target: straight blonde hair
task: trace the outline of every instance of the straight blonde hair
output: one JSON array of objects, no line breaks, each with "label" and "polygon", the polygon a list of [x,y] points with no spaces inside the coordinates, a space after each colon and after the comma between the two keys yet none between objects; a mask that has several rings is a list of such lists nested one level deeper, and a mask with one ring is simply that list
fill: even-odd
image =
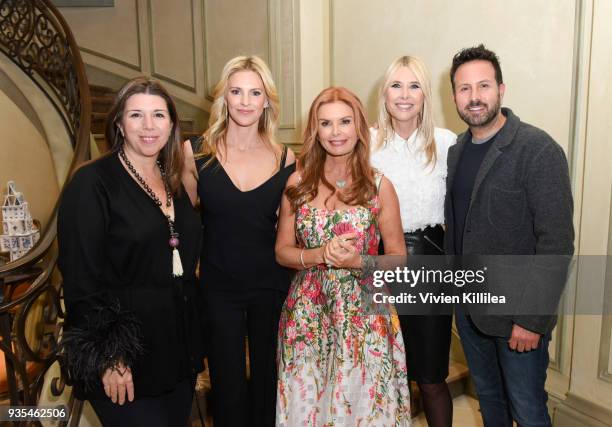
[{"label": "straight blonde hair", "polygon": [[229,80],[234,73],[242,71],[253,71],[261,78],[268,103],[259,119],[258,132],[262,140],[274,153],[279,163],[280,159],[274,147],[277,145],[276,134],[280,112],[279,96],[269,68],[263,60],[256,56],[238,56],[229,60],[223,68],[220,79],[213,91],[213,103],[211,109],[208,128],[202,136],[203,143],[195,157],[211,156],[204,166],[208,166],[216,157],[218,153],[223,157],[227,154],[226,137],[228,126],[229,114],[225,97],[228,87]]},{"label": "straight blonde hair", "polygon": [[384,76],[383,83],[380,87],[378,101],[379,106],[378,111],[378,121],[379,129],[377,133],[377,138],[374,149],[377,150],[381,149],[386,143],[394,138],[395,134],[392,124],[392,118],[387,110],[385,100],[385,93],[388,88],[394,73],[401,67],[407,67],[416,77],[421,87],[424,97],[424,101],[422,109],[418,116],[417,131],[417,135],[421,136],[425,142],[423,147],[427,160],[427,166],[435,166],[437,159],[436,143],[434,137],[434,127],[431,83],[428,71],[423,61],[416,57],[412,56],[401,56],[392,62],[388,68]]}]

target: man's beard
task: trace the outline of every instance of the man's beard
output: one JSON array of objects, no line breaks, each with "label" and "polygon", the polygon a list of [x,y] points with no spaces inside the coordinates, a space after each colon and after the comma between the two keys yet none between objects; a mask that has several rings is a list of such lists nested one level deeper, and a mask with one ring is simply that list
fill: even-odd
[{"label": "man's beard", "polygon": [[462,120],[471,127],[483,127],[488,125],[495,120],[501,108],[501,100],[499,94],[496,103],[491,107],[493,108],[488,108],[488,105],[479,101],[475,102],[470,102],[465,108],[481,106],[485,108],[485,113],[474,117],[475,116],[470,115],[469,111],[461,110],[457,109],[457,111]]}]

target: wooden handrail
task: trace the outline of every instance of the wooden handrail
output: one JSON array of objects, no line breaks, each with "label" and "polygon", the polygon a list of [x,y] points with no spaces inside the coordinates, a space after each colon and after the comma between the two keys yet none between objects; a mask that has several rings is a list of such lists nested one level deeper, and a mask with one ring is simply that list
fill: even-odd
[{"label": "wooden handrail", "polygon": [[[89,157],[91,117],[91,99],[84,65],[76,42],[64,18],[49,0],[0,0],[0,50],[5,54],[36,84],[52,103],[62,119],[70,136],[74,151],[67,179],[81,163]],[[56,226],[57,204],[47,226],[41,232],[41,237],[33,249],[21,258],[0,266],[0,278],[30,267],[41,259],[50,248],[56,236]]]},{"label": "wooden handrail", "polygon": [[[77,45],[67,24],[62,16],[49,0],[0,0],[0,50],[24,72],[40,89],[50,101],[62,119],[74,150],[66,182],[80,164],[89,158],[91,115],[91,99],[84,65]],[[27,290],[19,295],[5,293],[0,303],[0,353],[4,353],[11,405],[36,405],[43,384],[45,371],[59,358],[57,347],[64,314],[61,302],[62,286],[52,281],[52,274],[57,262],[57,254],[55,246],[57,214],[62,189],[48,223],[41,233],[41,237],[33,249],[21,258],[0,266],[0,292],[15,288],[5,282],[8,278],[23,272],[36,273],[36,277],[29,283]],[[46,308],[43,312],[40,345],[31,347],[26,338],[26,320],[31,309],[40,298],[45,298]],[[57,395],[62,392],[66,375],[63,365],[60,377],[53,379],[51,391]],[[30,362],[36,363],[41,367],[33,381],[28,376],[26,366]],[[80,413],[80,403],[71,397],[70,401]]]}]

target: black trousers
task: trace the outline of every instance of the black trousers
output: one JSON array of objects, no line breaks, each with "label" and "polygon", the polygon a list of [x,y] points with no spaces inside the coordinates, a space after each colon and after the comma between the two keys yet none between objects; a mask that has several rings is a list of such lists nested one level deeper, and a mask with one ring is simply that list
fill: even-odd
[{"label": "black trousers", "polygon": [[126,402],[123,406],[112,402],[110,398],[90,400],[92,406],[103,426],[114,427],[182,427],[187,426],[191,412],[193,395],[195,383],[195,378],[182,381],[170,392],[155,397],[142,397],[131,402]]},{"label": "black trousers", "polygon": [[[212,391],[212,411],[214,427],[274,426],[275,420],[277,381],[277,365],[276,360],[278,325],[281,310],[286,296],[285,292],[269,289],[256,289],[240,291],[226,291],[204,290],[205,309],[208,316],[208,357]],[[245,336],[248,336],[248,345],[250,368],[250,376],[247,381],[246,363]]]}]

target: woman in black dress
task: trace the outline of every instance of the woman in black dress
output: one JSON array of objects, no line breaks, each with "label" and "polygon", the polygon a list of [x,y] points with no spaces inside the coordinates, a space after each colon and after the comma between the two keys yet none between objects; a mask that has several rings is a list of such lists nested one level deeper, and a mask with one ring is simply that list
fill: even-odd
[{"label": "woman in black dress", "polygon": [[[234,57],[224,67],[220,81],[215,89],[209,128],[195,146],[195,162],[191,162],[191,172],[184,178],[192,198],[199,196],[203,223],[203,241],[200,275],[208,319],[210,347],[208,355],[213,397],[212,413],[215,427],[272,426],[275,421],[276,387],[276,346],[279,316],[289,285],[289,272],[276,263],[274,250],[278,209],[286,181],[295,168],[293,153],[274,141],[279,113],[278,96],[268,66],[258,57]],[[250,376],[247,382],[245,343],[245,335],[248,339]]]},{"label": "woman in black dress", "polygon": [[176,109],[168,93],[156,81],[137,77],[120,90],[108,116],[106,139],[114,145],[110,153],[80,168],[67,186],[62,198],[58,219],[59,265],[63,278],[67,316],[63,341],[66,363],[78,398],[89,400],[103,425],[122,426],[185,426],[189,417],[196,374],[202,370],[203,346],[198,312],[200,304],[195,274],[201,237],[199,220],[180,181],[184,162]]}]

